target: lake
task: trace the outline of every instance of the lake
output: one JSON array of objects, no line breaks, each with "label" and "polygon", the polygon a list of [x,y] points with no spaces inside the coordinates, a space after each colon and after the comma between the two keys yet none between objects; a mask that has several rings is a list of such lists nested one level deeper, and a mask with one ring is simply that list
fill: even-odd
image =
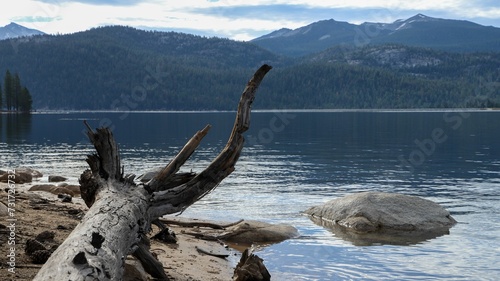
[{"label": "lake", "polygon": [[[500,271],[500,111],[278,111],[253,113],[243,152],[234,172],[212,193],[185,211],[182,216],[230,221],[253,219],[294,225],[300,231],[301,237],[264,248],[257,253],[265,262],[274,280],[498,280]],[[92,127],[106,125],[112,128],[119,145],[125,172],[138,174],[166,164],[195,132],[210,123],[212,128],[196,152],[184,167],[184,171],[199,171],[207,165],[225,144],[234,120],[234,112],[70,112],[66,113],[35,113],[30,116],[0,115],[0,169],[27,166],[40,170],[46,175],[65,175],[75,182],[86,167],[85,158],[93,149],[84,134],[83,120],[88,120]],[[404,245],[375,244],[363,245],[344,240],[328,230],[316,225],[300,212],[308,208],[341,196],[363,191],[395,192],[427,198],[444,206],[458,222],[447,235],[414,244]]]}]

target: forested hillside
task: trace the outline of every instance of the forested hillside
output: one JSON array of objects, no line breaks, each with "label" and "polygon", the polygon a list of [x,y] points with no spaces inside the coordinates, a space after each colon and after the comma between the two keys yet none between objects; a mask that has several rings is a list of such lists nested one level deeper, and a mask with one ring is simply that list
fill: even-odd
[{"label": "forested hillside", "polygon": [[335,47],[308,57],[292,59],[279,56],[250,43],[218,38],[209,38],[173,32],[149,32],[127,27],[111,26],[68,35],[51,36],[47,35],[0,41],[0,74],[8,68],[23,77],[23,82],[31,91],[34,109],[173,110],[232,110],[249,77],[261,64],[268,63],[274,67],[263,82],[254,106],[258,109],[289,108],[392,108],[495,106],[500,100],[499,70],[500,58],[498,53],[485,53],[457,54],[427,49],[405,47],[400,45],[368,46],[361,48]]},{"label": "forested hillside", "polygon": [[[278,108],[359,108],[363,109],[378,108],[438,108],[461,107],[486,107],[497,103],[498,99],[475,94],[478,86],[464,81],[443,79],[436,80],[410,75],[399,74],[391,71],[366,67],[340,64],[308,63],[276,71],[273,76],[268,77],[270,81],[264,85],[266,94],[262,95],[255,105],[264,108],[274,108],[267,105],[272,104],[279,104]],[[496,95],[498,98],[498,87]]]},{"label": "forested hillside", "polygon": [[[363,92],[381,93],[376,95],[381,107],[397,108],[414,107],[485,107],[498,106],[500,101],[500,52],[465,54],[467,53],[452,53],[426,48],[409,47],[401,45],[390,44],[388,45],[370,45],[362,48],[346,47],[334,47],[320,53],[303,58],[302,63],[310,63],[336,65],[340,72],[349,73],[348,68],[358,73],[353,75],[359,81],[350,83],[353,94],[358,87]],[[361,103],[357,103],[359,107],[363,107]],[[353,82],[353,77],[347,79]],[[357,95],[354,99],[360,99]]]},{"label": "forested hillside", "polygon": [[217,38],[208,38],[172,32],[148,32],[126,27],[115,26],[93,29],[85,32],[61,36],[41,36],[19,39],[14,48],[11,40],[0,41],[0,69],[11,69],[19,73],[32,91],[35,109],[127,109],[176,109],[180,110],[217,109],[224,109],[231,95],[238,96],[248,77],[248,73],[265,62],[278,66],[282,63],[282,59],[252,44]]}]

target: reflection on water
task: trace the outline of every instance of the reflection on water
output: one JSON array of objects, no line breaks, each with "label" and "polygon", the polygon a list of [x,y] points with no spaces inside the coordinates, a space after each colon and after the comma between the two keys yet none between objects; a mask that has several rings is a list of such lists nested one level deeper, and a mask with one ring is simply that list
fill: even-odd
[{"label": "reflection on water", "polygon": [[397,232],[379,231],[364,233],[357,233],[353,231],[350,231],[334,222],[310,216],[309,218],[318,225],[324,227],[332,232],[334,236],[349,242],[356,246],[390,245],[396,245],[405,246],[417,244],[442,236],[450,233],[448,228],[444,228],[440,230],[432,231],[422,231],[418,232],[414,231]]},{"label": "reflection on water", "polygon": [[0,142],[5,143],[10,143],[17,140],[24,140],[25,136],[29,134],[31,130],[31,114],[20,113],[18,114],[0,114]]},{"label": "reflection on water", "polygon": [[[500,233],[500,112],[472,112],[457,125],[459,113],[453,113],[446,118],[443,112],[294,112],[295,116],[284,128],[263,141],[247,142],[234,172],[215,191],[185,211],[184,216],[234,221],[244,218],[292,224],[299,229],[301,236],[263,249],[257,253],[265,262],[275,280],[496,280],[500,272],[500,250],[498,244]],[[2,118],[1,160],[0,168],[27,166],[40,170],[46,174],[64,174],[74,181],[86,167],[85,156],[93,150],[82,133],[82,119],[88,119],[93,127],[106,118],[114,127],[114,133],[119,145],[126,173],[140,173],[166,164],[195,132],[209,123],[213,126],[198,150],[187,163],[183,171],[199,171],[207,165],[224,145],[233,122],[234,113],[155,113],[129,114],[125,120],[120,120],[120,114],[104,113],[74,113],[70,114],[36,114],[32,116],[31,128],[23,132],[7,136],[5,114]],[[391,245],[357,246],[339,237],[341,233],[332,232],[311,222],[301,211],[341,196],[362,191],[397,192],[427,198],[444,206],[459,223],[446,235],[407,246]],[[257,136],[268,128],[275,113],[254,113],[248,136]],[[437,127],[448,137],[430,150],[423,151],[418,144],[432,137]],[[416,164],[409,169],[401,160],[420,153],[426,157],[413,159]]]}]

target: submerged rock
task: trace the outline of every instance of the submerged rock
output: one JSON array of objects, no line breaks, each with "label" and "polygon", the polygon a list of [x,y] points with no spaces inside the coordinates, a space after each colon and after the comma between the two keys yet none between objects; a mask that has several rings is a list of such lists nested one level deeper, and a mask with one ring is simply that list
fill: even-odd
[{"label": "submerged rock", "polygon": [[227,233],[222,240],[229,242],[245,244],[250,245],[254,243],[277,243],[288,239],[297,237],[299,234],[296,228],[290,225],[284,224],[271,224],[269,223],[251,220],[245,220],[235,225],[225,229]]},{"label": "submerged rock", "polygon": [[310,208],[304,212],[311,216],[312,220],[318,224],[329,227],[336,234],[340,237],[354,242],[365,239],[375,243],[394,243],[398,244],[415,243],[449,233],[449,229],[457,222],[451,217],[450,213],[438,204],[429,200],[418,197],[399,194],[378,192],[363,192],[332,200],[320,206]]},{"label": "submerged rock", "polygon": [[161,221],[168,224],[176,224],[191,227],[195,227],[192,232],[183,232],[205,240],[218,241],[222,241],[229,244],[233,247],[242,251],[248,247],[253,245],[260,246],[266,246],[272,244],[281,242],[285,240],[298,237],[299,233],[295,227],[287,224],[272,224],[264,222],[252,220],[243,220],[225,225],[211,221],[187,220],[170,219]]},{"label": "submerged rock", "polygon": [[55,175],[51,175],[49,176],[48,177],[48,181],[51,182],[62,182],[67,180],[67,178],[62,176]]}]

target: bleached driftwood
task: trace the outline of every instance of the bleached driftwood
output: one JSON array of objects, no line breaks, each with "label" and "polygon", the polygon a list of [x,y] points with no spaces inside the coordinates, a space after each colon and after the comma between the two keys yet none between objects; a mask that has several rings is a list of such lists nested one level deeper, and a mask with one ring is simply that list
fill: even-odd
[{"label": "bleached driftwood", "polygon": [[215,189],[219,183],[233,171],[243,146],[244,139],[242,135],[249,127],[251,106],[258,86],[271,67],[263,64],[256,72],[244,90],[239,103],[235,122],[227,144],[220,153],[207,168],[198,174],[178,173],[180,168],[197,148],[202,139],[208,132],[210,125],[199,131],[193,136],[170,163],[156,176],[147,183],[138,185],[133,182],[135,175],[124,175],[120,159],[118,147],[109,128],[99,128],[94,132],[87,123],[87,133],[97,152],[86,159],[90,169],[83,172],[80,178],[81,196],[90,208],[80,223],[51,256],[33,280],[122,280],[126,256],[132,254],[138,258],[149,273],[156,278],[167,280],[163,267],[150,253],[146,235],[151,229],[151,224],[162,216],[182,211]]}]

